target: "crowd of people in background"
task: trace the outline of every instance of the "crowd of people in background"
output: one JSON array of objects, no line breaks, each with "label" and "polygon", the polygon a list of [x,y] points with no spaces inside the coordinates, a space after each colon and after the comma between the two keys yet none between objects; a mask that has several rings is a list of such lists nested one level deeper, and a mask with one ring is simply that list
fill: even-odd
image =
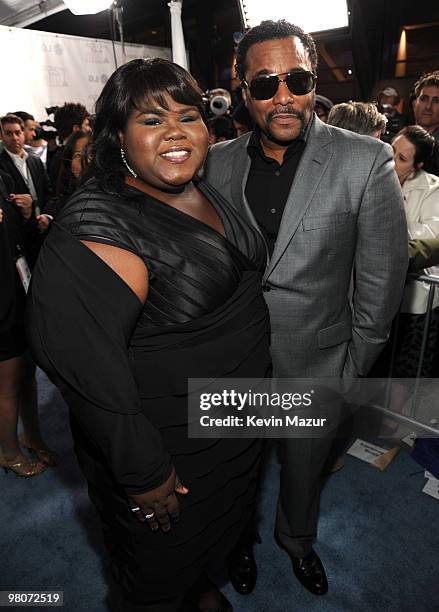
[{"label": "crowd of people in background", "polygon": [[[0,165],[0,413],[0,465],[20,476],[31,477],[40,474],[49,466],[56,466],[61,459],[45,442],[38,424],[36,368],[28,349],[24,316],[26,293],[39,252],[53,222],[80,187],[90,163],[96,167],[91,147],[93,140],[93,118],[82,104],[68,102],[54,112],[55,139],[49,130],[42,130],[34,116],[25,111],[10,112],[0,118],[1,140]],[[401,114],[401,97],[394,87],[386,86],[379,92],[377,101],[346,101],[335,104],[327,97],[317,92],[314,109],[317,121],[367,137],[390,143],[393,149],[396,176],[402,191],[409,234],[407,240],[410,258],[410,271],[421,272],[439,263],[439,70],[421,76],[414,85],[405,114]],[[391,337],[398,347],[397,358],[390,372],[389,350],[385,349],[376,365],[375,375],[417,376],[421,341],[425,324],[429,286],[410,276],[405,287],[398,330],[393,330]],[[207,119],[210,145],[230,141],[254,130],[255,125],[242,99],[233,108]],[[421,376],[439,377],[439,290],[434,300]],[[24,426],[21,438],[17,432],[19,416]],[[136,174],[126,165],[135,180]]]}]

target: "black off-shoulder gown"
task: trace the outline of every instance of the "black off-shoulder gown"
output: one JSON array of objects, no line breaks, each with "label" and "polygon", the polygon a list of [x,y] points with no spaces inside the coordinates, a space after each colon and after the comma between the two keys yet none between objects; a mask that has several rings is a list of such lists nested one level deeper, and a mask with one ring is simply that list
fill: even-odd
[{"label": "black off-shoulder gown", "polygon": [[[187,433],[187,378],[264,377],[270,365],[268,312],[260,288],[267,254],[262,239],[212,187],[201,181],[198,186],[215,208],[224,226],[226,237],[192,217],[128,186],[122,196],[107,195],[92,181],[66,204],[47,237],[33,274],[28,303],[28,328],[35,359],[61,390],[69,406],[77,456],[88,482],[90,495],[102,518],[105,536],[116,578],[133,600],[145,602],[182,595],[211,560],[229,552],[252,515],[257,483],[260,441],[249,439],[189,439]],[[154,532],[133,518],[128,508],[127,493],[146,491],[166,481],[173,465],[190,494],[181,497],[181,519],[168,533]],[[85,239],[106,243],[128,250],[142,258],[149,272],[149,294],[144,306],[119,276],[81,242]]]}]

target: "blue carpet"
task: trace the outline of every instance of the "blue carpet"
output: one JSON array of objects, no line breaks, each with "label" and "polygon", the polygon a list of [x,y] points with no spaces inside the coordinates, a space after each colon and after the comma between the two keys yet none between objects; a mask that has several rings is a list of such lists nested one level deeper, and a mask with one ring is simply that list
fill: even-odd
[{"label": "blue carpet", "polygon": [[[331,591],[321,599],[306,592],[293,577],[289,557],[277,547],[272,538],[278,485],[278,465],[273,453],[267,464],[261,500],[261,543],[256,548],[259,570],[258,584],[254,593],[246,597],[238,596],[229,585],[224,590],[238,612],[308,612],[439,611],[438,553],[439,549],[439,502],[421,493],[424,482],[423,472],[406,452],[400,452],[384,473],[348,455],[345,468],[330,478],[323,491],[318,550],[327,570]],[[64,611],[69,612],[106,612],[106,574],[99,523],[90,503],[73,454],[66,407],[54,387],[40,373],[39,384],[41,424],[49,444],[63,456],[62,464],[35,478],[21,479],[12,474],[0,473],[0,590],[64,590]]]}]

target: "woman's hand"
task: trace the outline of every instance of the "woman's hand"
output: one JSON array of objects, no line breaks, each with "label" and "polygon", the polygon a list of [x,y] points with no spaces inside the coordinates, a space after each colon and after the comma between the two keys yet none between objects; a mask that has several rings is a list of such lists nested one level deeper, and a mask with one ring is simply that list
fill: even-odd
[{"label": "woman's hand", "polygon": [[30,194],[10,194],[8,199],[12,202],[19,208],[22,215],[25,219],[29,219],[32,214],[32,198]]},{"label": "woman's hand", "polygon": [[171,526],[170,518],[177,522],[179,518],[179,502],[176,493],[186,495],[189,491],[180,481],[173,468],[170,477],[160,486],[146,493],[130,495],[130,505],[134,515],[142,523],[147,522],[153,531],[158,531],[159,525],[164,532],[170,531]]}]

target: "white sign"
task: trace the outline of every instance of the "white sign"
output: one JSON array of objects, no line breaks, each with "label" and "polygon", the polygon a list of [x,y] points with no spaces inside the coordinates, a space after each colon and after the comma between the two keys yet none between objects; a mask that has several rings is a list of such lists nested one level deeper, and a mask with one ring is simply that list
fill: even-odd
[{"label": "white sign", "polygon": [[422,491],[423,492],[429,495],[434,498],[439,500],[439,480],[433,477],[429,477]]},{"label": "white sign", "polygon": [[374,463],[375,460],[383,455],[389,451],[386,449],[368,442],[357,438],[347,452],[347,454],[351,455],[368,463]]}]

